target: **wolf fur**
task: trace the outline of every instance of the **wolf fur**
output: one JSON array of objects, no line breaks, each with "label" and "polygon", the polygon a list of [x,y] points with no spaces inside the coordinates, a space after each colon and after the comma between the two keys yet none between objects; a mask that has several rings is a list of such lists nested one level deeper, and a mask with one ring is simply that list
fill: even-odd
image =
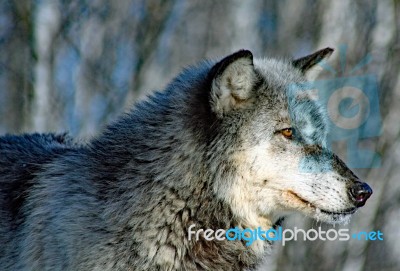
[{"label": "wolf fur", "polygon": [[[270,243],[257,241],[248,248],[243,241],[189,240],[187,231],[190,225],[205,229],[254,228],[271,228],[280,217],[289,211],[297,211],[323,221],[333,223],[347,221],[357,206],[348,191],[358,179],[326,146],[327,127],[324,110],[312,99],[307,103],[290,103],[286,94],[287,85],[306,81],[307,72],[333,52],[327,48],[295,61],[280,61],[272,59],[254,59],[250,51],[242,50],[219,61],[204,61],[185,70],[169,84],[164,91],[157,92],[112,123],[98,136],[87,143],[76,143],[66,135],[40,134],[0,137],[0,270],[242,270],[254,268],[262,259]],[[307,167],[312,170],[308,172],[299,170],[300,160],[307,155],[316,158]],[[289,127],[294,135],[286,138],[281,132]],[[332,169],[327,171],[319,170],[327,165]]]}]

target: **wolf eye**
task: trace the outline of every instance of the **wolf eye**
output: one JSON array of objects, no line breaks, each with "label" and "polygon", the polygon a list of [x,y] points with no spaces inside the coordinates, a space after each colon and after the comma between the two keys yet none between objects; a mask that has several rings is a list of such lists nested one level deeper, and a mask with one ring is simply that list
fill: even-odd
[{"label": "wolf eye", "polygon": [[283,129],[280,131],[283,136],[288,139],[292,139],[293,136],[293,132],[292,128],[286,128],[284,129]]}]

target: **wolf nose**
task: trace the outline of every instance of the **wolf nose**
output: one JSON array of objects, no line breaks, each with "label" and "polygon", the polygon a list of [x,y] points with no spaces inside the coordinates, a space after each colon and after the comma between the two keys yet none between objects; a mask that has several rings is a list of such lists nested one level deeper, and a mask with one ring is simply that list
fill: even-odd
[{"label": "wolf nose", "polygon": [[368,184],[362,182],[356,181],[351,187],[349,191],[352,200],[353,200],[356,207],[360,207],[364,206],[368,198],[372,195],[373,191],[372,190]]}]

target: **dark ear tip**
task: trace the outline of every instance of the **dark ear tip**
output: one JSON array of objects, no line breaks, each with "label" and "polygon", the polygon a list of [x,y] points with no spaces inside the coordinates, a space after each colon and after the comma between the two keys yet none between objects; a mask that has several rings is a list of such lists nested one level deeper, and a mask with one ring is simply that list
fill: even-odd
[{"label": "dark ear tip", "polygon": [[237,56],[237,58],[251,58],[252,60],[253,56],[252,52],[246,49],[242,49],[233,54]]},{"label": "dark ear tip", "polygon": [[221,60],[213,66],[209,73],[209,75],[213,78],[221,74],[229,65],[233,63],[239,59],[245,59],[243,58],[250,60],[251,64],[253,64],[253,54],[248,50],[242,49],[230,55],[229,55]]},{"label": "dark ear tip", "polygon": [[330,48],[331,47],[326,47],[326,48],[318,50],[316,52],[301,58],[297,59],[292,62],[293,66],[300,69],[303,73],[323,60],[327,58],[333,53],[334,49]]},{"label": "dark ear tip", "polygon": [[334,51],[334,49],[329,47],[322,49],[321,52],[322,53],[325,55],[329,55],[333,53]]}]

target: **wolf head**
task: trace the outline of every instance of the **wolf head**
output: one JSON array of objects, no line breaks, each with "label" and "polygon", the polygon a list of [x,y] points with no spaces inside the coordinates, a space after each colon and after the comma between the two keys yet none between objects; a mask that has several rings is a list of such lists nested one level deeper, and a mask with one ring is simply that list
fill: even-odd
[{"label": "wolf head", "polygon": [[[326,111],[318,102],[314,93],[305,91],[298,97],[293,97],[289,90],[292,85],[300,86],[314,71],[318,63],[332,54],[333,50],[326,48],[308,56],[292,61],[282,61],[267,59],[254,59],[250,51],[242,50],[223,59],[214,65],[209,74],[211,81],[211,88],[209,98],[210,106],[219,122],[219,141],[230,142],[224,150],[226,159],[222,160],[217,171],[221,173],[213,182],[214,193],[231,206],[234,215],[250,224],[260,224],[260,221],[274,219],[289,211],[297,211],[321,221],[332,223],[346,222],[359,207],[363,206],[372,193],[371,188],[365,183],[361,182],[345,163],[328,148],[327,138],[328,128]],[[216,158],[221,150],[216,143],[208,156]],[[228,179],[224,174],[230,169],[235,169]]]}]

